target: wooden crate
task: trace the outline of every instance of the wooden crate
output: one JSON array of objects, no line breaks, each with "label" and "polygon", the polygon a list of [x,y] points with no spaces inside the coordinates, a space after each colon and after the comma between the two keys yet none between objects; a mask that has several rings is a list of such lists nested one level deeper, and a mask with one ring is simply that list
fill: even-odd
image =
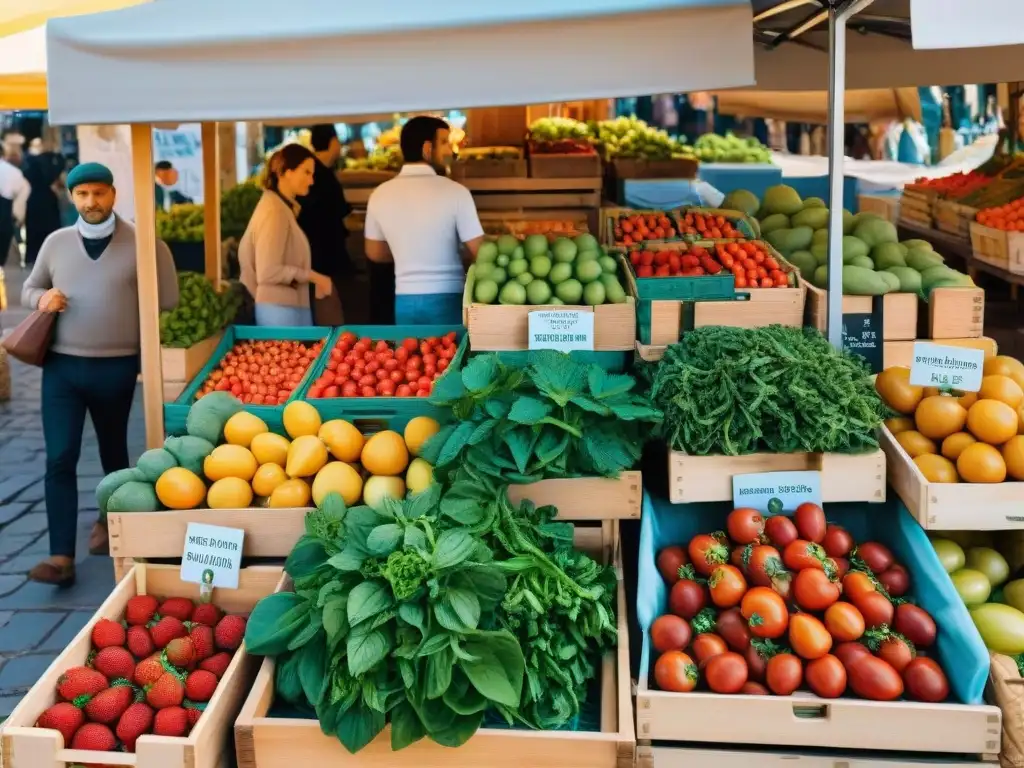
[{"label": "wooden crate", "polygon": [[656,179],[692,179],[697,177],[698,163],[695,159],[681,158],[675,158],[659,160],[651,160],[640,158],[616,158],[610,161],[609,167],[614,178],[620,181],[627,180]]},{"label": "wooden crate", "polygon": [[562,178],[467,178],[462,183],[472,192],[478,211],[514,211],[568,209],[596,209],[600,207],[601,177]]},{"label": "wooden crate", "polygon": [[895,225],[899,220],[900,198],[893,195],[871,195],[863,194],[857,196],[858,204],[858,212],[875,214]]},{"label": "wooden crate", "polygon": [[[161,364],[163,381],[165,386],[169,384],[173,385],[167,392],[173,391],[174,386],[181,385],[179,391],[183,390],[202,369],[207,363],[223,337],[223,331],[218,331],[216,334],[190,347],[184,348],[174,348],[161,346]],[[168,400],[165,392],[165,402],[175,399],[177,395]]]},{"label": "wooden crate", "polygon": [[[893,341],[883,343],[883,367],[902,366],[910,367],[913,357],[914,341]],[[928,342],[951,346],[966,347],[983,350],[986,358],[997,355],[997,345],[994,339],[986,337],[978,338],[940,339],[919,339],[915,341]]]},{"label": "wooden crate", "polygon": [[1024,528],[1024,482],[1010,481],[998,484],[932,483],[927,480],[910,457],[897,442],[886,427],[880,429],[880,442],[887,456],[888,478],[891,485],[911,513],[925,529],[944,530],[1007,530]]},{"label": "wooden crate", "polygon": [[970,228],[976,217],[978,209],[951,200],[935,199],[933,206],[933,217],[936,229],[962,239],[970,239]]},{"label": "wooden crate", "polygon": [[762,453],[739,456],[693,456],[671,449],[668,453],[669,497],[673,504],[698,502],[731,501],[733,497],[732,477],[741,474],[784,471],[821,471],[822,502],[883,502],[886,497],[886,455],[880,450],[862,454],[805,453],[777,454]]},{"label": "wooden crate", "polygon": [[595,177],[599,182],[602,175],[602,166],[600,157],[596,153],[590,154],[545,154],[531,153],[529,157],[529,177],[540,179],[579,178]]},{"label": "wooden crate", "polygon": [[[904,293],[891,293],[883,296],[883,339],[901,340],[917,338],[918,310],[919,299],[916,294]],[[827,326],[827,315],[828,297],[826,291],[801,280],[806,287],[806,316],[808,325],[824,332]],[[859,313],[868,314],[872,312],[873,296],[847,296],[843,295],[842,308],[844,314]]]},{"label": "wooden crate", "polygon": [[901,193],[899,208],[899,221],[929,228],[933,227],[933,220],[932,211],[933,203],[937,196],[933,191],[921,190],[905,187]]},{"label": "wooden crate", "polygon": [[[873,754],[833,752],[803,752],[791,750],[774,750],[733,748],[717,749],[697,746],[691,747],[646,746],[641,744],[637,751],[637,768],[754,768],[859,768],[985,768],[985,763],[956,756],[935,755],[933,760],[916,755],[906,758]],[[996,755],[985,755],[993,759]]]},{"label": "wooden crate", "polygon": [[[180,581],[179,567],[139,564],[121,581],[90,621],[49,667],[4,723],[0,739],[3,768],[56,768],[75,764],[131,766],[142,768],[219,768],[230,745],[230,729],[250,689],[258,667],[258,659],[248,656],[243,645],[236,653],[199,722],[188,737],[166,737],[147,735],[140,737],[134,754],[100,752],[66,749],[60,732],[33,727],[39,715],[56,702],[57,679],[67,668],[85,664],[92,649],[91,635],[93,627],[102,617],[121,621],[128,599],[139,594],[152,594],[164,597],[179,596],[198,599],[200,586]],[[238,590],[215,590],[214,603],[229,613],[249,613],[258,601],[283,586],[281,567],[252,567],[241,570]]]},{"label": "wooden crate", "polygon": [[973,257],[979,261],[1004,269],[1013,274],[1024,274],[1024,232],[1008,232],[985,226],[977,222],[972,222],[970,226],[970,235]]},{"label": "wooden crate", "polygon": [[645,345],[638,341],[635,343],[635,356],[645,362],[659,362],[663,357],[667,348],[665,345]]},{"label": "wooden crate", "polygon": [[957,339],[982,337],[984,329],[985,301],[985,293],[983,289],[974,287],[962,288],[937,288],[932,291],[927,302],[927,327],[921,329],[927,337],[936,340]]},{"label": "wooden crate", "polygon": [[398,174],[394,171],[360,170],[340,170],[337,174],[343,188],[346,201],[358,209],[364,209],[373,190],[380,184],[393,178]]},{"label": "wooden crate", "polygon": [[451,178],[457,180],[476,178],[527,178],[527,161],[522,158],[510,158],[480,158],[460,160],[451,165]]},{"label": "wooden crate", "polygon": [[276,719],[267,717],[274,695],[274,660],[265,659],[247,700],[234,724],[238,768],[290,768],[295,765],[371,768],[454,768],[633,768],[635,759],[635,738],[631,693],[626,599],[618,545],[618,522],[612,521],[601,528],[577,529],[577,547],[605,551],[620,570],[617,600],[618,652],[607,654],[601,667],[601,730],[596,732],[505,730],[482,728],[459,749],[443,748],[426,738],[396,754],[390,748],[390,726],[356,756],[348,753],[335,737],[324,735],[316,719]]}]

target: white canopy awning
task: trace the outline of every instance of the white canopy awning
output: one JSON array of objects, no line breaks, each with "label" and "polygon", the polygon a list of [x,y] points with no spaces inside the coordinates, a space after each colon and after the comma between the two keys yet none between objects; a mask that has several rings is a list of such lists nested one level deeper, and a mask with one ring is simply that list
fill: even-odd
[{"label": "white canopy awning", "polygon": [[[1016,46],[1024,41],[1024,3],[1017,0],[911,0],[913,42],[915,49],[973,49],[992,46]],[[970,56],[976,55],[977,51],[971,50]]]},{"label": "white canopy awning", "polygon": [[753,85],[752,15],[749,0],[518,0],[514,3],[482,3],[477,0],[451,0],[438,4],[411,4],[398,0],[361,4],[322,0],[175,0],[160,0],[139,7],[48,23],[49,95],[51,121],[60,124],[262,119],[416,111],[447,105],[462,107],[538,103]]}]

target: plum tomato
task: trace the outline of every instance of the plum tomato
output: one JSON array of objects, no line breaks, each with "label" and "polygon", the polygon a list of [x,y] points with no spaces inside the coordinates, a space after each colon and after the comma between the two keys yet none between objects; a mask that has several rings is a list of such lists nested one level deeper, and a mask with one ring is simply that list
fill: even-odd
[{"label": "plum tomato", "polygon": [[842,527],[834,524],[829,524],[826,529],[824,538],[821,543],[827,555],[833,558],[845,558],[853,550],[854,542],[852,535]]},{"label": "plum tomato", "polygon": [[774,656],[766,663],[766,685],[775,695],[786,696],[791,695],[801,684],[803,677],[803,665],[800,658],[790,653],[781,653]]},{"label": "plum tomato", "polygon": [[737,653],[729,651],[728,652],[714,656],[707,663],[704,669],[704,675],[709,688],[715,693],[724,694],[737,694],[748,680],[748,668],[745,658]]},{"label": "plum tomato", "polygon": [[879,642],[876,655],[890,664],[897,672],[902,674],[907,665],[915,658],[915,652],[911,645],[901,636],[894,634],[890,634]]},{"label": "plum tomato", "polygon": [[699,667],[703,669],[707,662],[716,655],[722,654],[728,652],[728,647],[725,641],[720,637],[712,633],[701,633],[694,638],[692,644],[691,651]]},{"label": "plum tomato", "polygon": [[729,556],[729,550],[718,536],[706,534],[697,534],[689,543],[687,549],[690,560],[697,572],[705,577],[710,575],[715,566],[728,562]]},{"label": "plum tomato", "polygon": [[835,655],[827,654],[808,663],[805,670],[804,676],[808,686],[814,694],[822,698],[837,698],[845,691],[847,684],[847,672],[840,660]]},{"label": "plum tomato", "polygon": [[730,539],[737,544],[742,545],[752,544],[760,541],[765,529],[765,521],[759,510],[748,508],[738,508],[730,512],[726,521],[726,529]]},{"label": "plum tomato", "polygon": [[894,609],[890,599],[878,592],[859,595],[851,600],[864,617],[865,626],[869,629],[876,628],[884,625],[889,626],[893,625]]},{"label": "plum tomato", "polygon": [[739,569],[732,565],[723,564],[715,567],[709,576],[708,587],[712,601],[718,608],[729,608],[738,605],[747,590],[747,583]]},{"label": "plum tomato", "polygon": [[870,656],[871,652],[863,643],[849,641],[851,642],[841,642],[833,648],[833,653],[843,664],[847,670],[854,661],[862,656]]},{"label": "plum tomato", "polygon": [[680,617],[673,614],[666,614],[655,619],[650,628],[651,643],[660,654],[672,650],[685,650],[690,643],[692,633],[688,622]]},{"label": "plum tomato", "polygon": [[839,601],[825,609],[824,620],[825,626],[836,642],[850,642],[858,640],[865,632],[865,621],[859,610],[851,603]]},{"label": "plum tomato", "polygon": [[798,538],[790,542],[783,550],[783,561],[786,567],[793,571],[797,571],[807,568],[812,568],[824,570],[825,553],[820,545],[803,539]]},{"label": "plum tomato", "polygon": [[739,693],[743,695],[770,695],[770,691],[762,684],[752,680],[748,680],[740,689]]},{"label": "plum tomato", "polygon": [[798,506],[794,513],[793,520],[800,537],[814,543],[821,544],[825,536],[827,525],[824,512],[819,505],[807,502]]},{"label": "plum tomato", "polygon": [[892,701],[903,695],[904,687],[901,677],[889,663],[869,654],[854,656],[849,663],[844,663],[850,688],[859,696],[866,699],[878,701]]},{"label": "plum tomato", "polygon": [[790,645],[795,653],[804,659],[811,660],[822,657],[831,650],[833,639],[822,622],[812,615],[804,613],[797,613],[790,618],[788,633]]},{"label": "plum tomato", "polygon": [[868,574],[858,571],[851,571],[843,577],[842,584],[844,597],[848,600],[853,601],[858,597],[868,594],[877,592],[877,587],[875,582]]},{"label": "plum tomato", "polygon": [[894,564],[886,570],[878,574],[877,578],[879,582],[892,597],[900,597],[904,595],[909,591],[910,585],[910,579],[908,571],[901,565]]},{"label": "plum tomato", "polygon": [[667,585],[671,585],[677,582],[680,578],[679,569],[689,563],[688,557],[684,548],[677,545],[673,545],[663,548],[658,554],[656,560],[656,566],[663,579]]},{"label": "plum tomato", "polygon": [[756,586],[771,586],[773,577],[787,573],[782,561],[781,555],[774,546],[760,544],[744,548],[744,569],[751,583]]},{"label": "plum tomato", "polygon": [[797,573],[793,581],[792,592],[793,598],[799,607],[806,611],[819,612],[827,609],[839,599],[841,591],[839,584],[829,578],[824,572],[811,568],[805,568]]},{"label": "plum tomato", "polygon": [[896,608],[893,629],[904,636],[917,647],[922,648],[930,647],[934,643],[936,635],[936,624],[930,615],[919,607],[905,602]]},{"label": "plum tomato", "polygon": [[655,664],[654,675],[656,684],[661,690],[673,692],[689,692],[695,688],[699,680],[699,673],[697,667],[688,655],[680,651],[669,651],[660,655]]},{"label": "plum tomato", "polygon": [[850,562],[848,558],[844,557],[836,557],[834,558],[828,558],[835,564],[836,570],[836,574],[839,580],[842,580],[850,570]]},{"label": "plum tomato", "polygon": [[669,595],[669,609],[672,613],[689,621],[706,606],[707,600],[706,588],[695,581],[688,579],[681,579],[672,586]]},{"label": "plum tomato", "polygon": [[876,575],[883,572],[893,565],[894,561],[894,557],[891,551],[885,546],[877,542],[866,542],[859,545],[856,550],[856,554],[867,566]]},{"label": "plum tomato", "polygon": [[791,519],[782,515],[776,515],[768,518],[765,523],[765,534],[772,545],[778,548],[783,549],[799,537],[799,535],[795,525]]},{"label": "plum tomato", "polygon": [[721,612],[717,617],[715,624],[715,631],[726,643],[730,649],[739,652],[743,652],[750,646],[750,630],[739,608],[734,607]]},{"label": "plum tomato", "polygon": [[940,666],[933,659],[925,657],[918,657],[909,662],[902,672],[902,676],[908,696],[912,699],[924,702],[937,703],[946,700],[949,695],[949,686],[947,678]]},{"label": "plum tomato", "polygon": [[749,679],[764,683],[767,664],[771,657],[780,651],[780,647],[774,644],[769,640],[754,640],[748,646],[743,655],[747,661],[749,673]]},{"label": "plum tomato", "polygon": [[789,621],[789,612],[782,597],[770,588],[762,587],[753,587],[744,596],[741,602],[741,614],[747,621],[752,635],[757,637],[774,639],[782,636],[786,631]]}]

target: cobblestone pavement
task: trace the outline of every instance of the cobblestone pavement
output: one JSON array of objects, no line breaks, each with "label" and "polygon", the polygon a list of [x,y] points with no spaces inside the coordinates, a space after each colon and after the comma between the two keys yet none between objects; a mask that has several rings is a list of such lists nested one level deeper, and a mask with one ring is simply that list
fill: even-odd
[{"label": "cobblestone pavement", "polygon": [[[88,422],[78,469],[79,517],[77,568],[77,585],[65,591],[26,581],[25,572],[49,553],[43,484],[45,457],[40,401],[41,374],[38,369],[12,361],[12,401],[0,404],[0,718],[7,716],[21,697],[89,619],[113,588],[113,569],[109,558],[88,555],[87,539],[98,512],[93,490],[103,474],[92,424]],[[129,448],[134,460],[144,449],[144,429],[141,402],[141,391],[137,391],[129,433]],[[5,275],[10,306],[17,304],[24,275],[20,270],[8,268]],[[26,313],[14,306],[0,316],[0,332],[11,329]]]}]

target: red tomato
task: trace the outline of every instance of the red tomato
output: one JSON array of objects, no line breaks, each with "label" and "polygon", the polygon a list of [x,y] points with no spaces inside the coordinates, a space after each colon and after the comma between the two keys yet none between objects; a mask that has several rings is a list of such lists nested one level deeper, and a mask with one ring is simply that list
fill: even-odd
[{"label": "red tomato", "polygon": [[845,668],[849,669],[850,665],[857,659],[863,656],[871,656],[871,652],[866,646],[859,642],[851,642],[840,642],[834,649],[834,654],[843,664]]},{"label": "red tomato", "polygon": [[688,557],[684,548],[677,545],[672,545],[662,549],[658,554],[656,560],[656,566],[664,581],[670,585],[679,580],[679,569],[689,563]]},{"label": "red tomato", "polygon": [[877,588],[875,583],[870,576],[862,572],[853,571],[844,576],[842,580],[843,592],[846,599],[852,601],[856,598],[863,595],[877,592]]},{"label": "red tomato", "polygon": [[383,396],[394,396],[396,389],[396,385],[391,379],[384,379],[377,386],[377,392]]},{"label": "red tomato", "polygon": [[835,641],[842,642],[850,642],[858,640],[865,632],[865,621],[859,610],[853,605],[847,602],[837,602],[827,608],[824,615],[824,622],[827,629]]},{"label": "red tomato", "polygon": [[705,607],[707,600],[707,596],[705,587],[690,579],[681,579],[674,584],[670,590],[668,604],[671,612],[687,620],[691,620],[699,611]]},{"label": "red tomato", "polygon": [[689,541],[687,549],[690,560],[697,572],[704,576],[709,576],[716,565],[728,562],[729,551],[719,538],[706,534],[699,534]]},{"label": "red tomato", "polygon": [[748,665],[748,675],[749,679],[761,682],[765,680],[766,668],[767,663],[773,653],[773,649],[765,644],[769,641],[758,641],[755,643],[750,643],[745,651],[744,656]]},{"label": "red tomato", "polygon": [[406,384],[399,384],[396,391],[396,396],[401,397],[409,397],[413,395],[411,388]]},{"label": "red tomato", "polygon": [[717,655],[725,653],[729,650],[723,639],[717,635],[710,633],[701,633],[696,636],[693,641],[691,650],[700,668],[703,668],[710,659]]},{"label": "red tomato", "polygon": [[375,397],[377,393],[373,385],[367,385],[362,387],[361,388],[360,393],[362,397]]},{"label": "red tomato", "polygon": [[852,535],[841,526],[829,524],[826,529],[824,539],[820,542],[828,556],[834,558],[845,558],[850,552],[855,544]]},{"label": "red tomato", "polygon": [[910,579],[908,571],[901,565],[897,564],[893,564],[890,568],[878,574],[878,581],[892,597],[900,597],[907,593],[910,587]]},{"label": "red tomato", "polygon": [[857,547],[856,553],[864,562],[873,573],[878,574],[888,569],[894,562],[894,558],[890,550],[882,544],[875,542],[865,542]]},{"label": "red tomato", "polygon": [[407,352],[412,353],[419,349],[419,342],[414,338],[407,338],[403,340],[401,345]]},{"label": "red tomato", "polygon": [[809,541],[820,544],[824,539],[827,525],[824,512],[820,506],[808,502],[798,506],[793,517],[794,524],[800,537]]},{"label": "red tomato", "polygon": [[359,389],[357,383],[352,381],[347,381],[342,388],[342,397],[357,397],[359,393]]},{"label": "red tomato", "polygon": [[741,601],[741,614],[747,621],[753,635],[762,638],[778,638],[784,634],[789,622],[789,613],[783,600],[778,594],[769,588],[761,587],[754,587],[748,591]]},{"label": "red tomato", "polygon": [[681,618],[672,614],[666,614],[657,618],[650,627],[650,633],[652,645],[660,654],[672,650],[684,650],[690,643],[692,633],[689,624]]},{"label": "red tomato", "polygon": [[714,692],[722,694],[737,694],[748,680],[748,670],[746,661],[743,656],[731,651],[711,657],[703,671],[709,688]]},{"label": "red tomato", "polygon": [[845,691],[847,684],[847,675],[846,670],[840,660],[835,655],[827,654],[808,663],[805,672],[805,679],[810,689],[818,696],[822,698],[837,698]]},{"label": "red tomato", "polygon": [[781,574],[789,575],[782,562],[780,553],[776,548],[769,545],[753,545],[743,549],[744,555],[744,569],[753,585],[760,586],[771,586],[773,577],[777,577]]},{"label": "red tomato", "polygon": [[905,602],[895,609],[894,630],[909,639],[916,647],[927,648],[934,643],[936,635],[936,626],[934,621],[928,613],[919,607]]},{"label": "red tomato", "polygon": [[803,676],[803,665],[800,658],[790,653],[781,653],[774,656],[766,663],[766,680],[767,686],[775,695],[786,696],[791,695],[801,684]]},{"label": "red tomato", "polygon": [[807,568],[812,568],[824,570],[824,562],[826,556],[822,547],[818,544],[801,539],[796,539],[788,544],[783,551],[783,562],[790,570],[797,571]]},{"label": "red tomato", "polygon": [[747,589],[746,581],[739,569],[732,565],[723,564],[715,567],[710,575],[708,584],[711,598],[715,605],[721,608],[728,608],[738,605]]},{"label": "red tomato", "polygon": [[866,699],[880,701],[891,701],[900,697],[904,689],[903,682],[900,676],[892,666],[882,659],[867,654],[856,657],[848,664],[843,664],[846,668],[849,686],[858,695]]},{"label": "red tomato", "polygon": [[850,570],[850,563],[847,557],[838,557],[834,558],[828,558],[836,565],[836,576],[841,581]]},{"label": "red tomato", "polygon": [[885,625],[889,626],[893,625],[894,610],[892,602],[880,593],[876,592],[861,595],[852,599],[853,603],[863,615],[866,627],[870,629]]},{"label": "red tomato", "polygon": [[765,529],[765,521],[760,512],[754,509],[746,508],[736,508],[727,517],[726,526],[729,537],[736,543],[741,545],[752,544],[760,541]]},{"label": "red tomato", "polygon": [[816,612],[825,610],[838,600],[841,592],[839,584],[833,581],[822,571],[810,568],[805,568],[797,573],[793,581],[792,595],[799,607],[806,611]]},{"label": "red tomato", "polygon": [[770,695],[770,691],[765,686],[758,682],[748,680],[748,682],[744,684],[739,693],[743,695]]},{"label": "red tomato", "polygon": [[661,655],[656,661],[654,671],[655,680],[660,690],[675,692],[689,692],[695,688],[699,679],[698,669],[689,656],[681,651],[670,651]]},{"label": "red tomato", "polygon": [[949,694],[949,685],[946,676],[941,668],[932,658],[919,657],[912,660],[904,669],[902,674],[907,693],[910,698],[918,701],[935,703],[945,701]]},{"label": "red tomato", "polygon": [[750,645],[750,630],[740,608],[735,607],[721,612],[717,617],[715,624],[715,631],[726,643],[733,650],[739,652],[745,652]]},{"label": "red tomato", "polygon": [[890,664],[897,672],[902,673],[906,667],[913,659],[915,655],[913,648],[901,637],[897,635],[891,635],[880,642],[876,655]]},{"label": "red tomato", "polygon": [[321,397],[323,391],[321,387],[317,386],[312,386],[307,393],[307,397],[311,399],[317,399]]},{"label": "red tomato", "polygon": [[828,653],[831,649],[833,640],[822,622],[810,614],[798,613],[790,618],[788,635],[791,646],[795,653],[805,659],[817,659]]},{"label": "red tomato", "polygon": [[323,391],[323,396],[327,398],[335,398],[339,396],[340,392],[339,387],[332,385],[333,386],[326,387]]},{"label": "red tomato", "polygon": [[784,548],[799,537],[795,524],[790,518],[780,515],[775,515],[767,519],[765,523],[765,533],[770,542],[778,548]]}]

